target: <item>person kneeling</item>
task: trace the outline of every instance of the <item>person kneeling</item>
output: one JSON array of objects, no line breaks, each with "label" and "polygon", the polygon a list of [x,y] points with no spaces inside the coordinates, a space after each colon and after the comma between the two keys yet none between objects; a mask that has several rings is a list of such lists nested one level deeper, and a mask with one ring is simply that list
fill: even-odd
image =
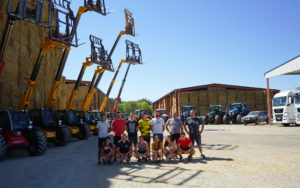
[{"label": "person kneeling", "polygon": [[147,161],[147,158],[150,158],[150,149],[147,143],[141,135],[139,138],[139,142],[137,143],[135,149],[136,147],[135,156],[140,163],[141,159],[142,157],[142,160]]},{"label": "person kneeling", "polygon": [[162,157],[162,152],[163,154],[162,149],[163,151],[162,144],[162,143],[158,135],[156,135],[154,139],[154,142],[152,144],[152,161],[155,162],[160,162]]},{"label": "person kneeling", "polygon": [[101,150],[102,160],[103,164],[107,164],[105,163],[111,164],[114,156],[114,147],[112,143],[110,143],[110,137],[108,137],[105,139],[105,143],[102,146]]},{"label": "person kneeling", "polygon": [[186,137],[185,133],[183,131],[181,134],[181,137],[179,138],[177,144],[178,142],[178,155],[180,156],[180,160],[182,160],[182,154],[189,154],[188,159],[189,160],[191,160],[193,155],[195,154],[195,151],[193,147],[192,142],[190,139],[191,138]]},{"label": "person kneeling", "polygon": [[118,160],[122,163],[123,162],[127,162],[128,164],[132,155],[132,148],[131,144],[127,140],[126,134],[122,134],[121,138],[122,139],[118,142],[116,152],[117,150],[117,154],[116,156]]},{"label": "person kneeling", "polygon": [[166,140],[164,144],[164,154],[166,158],[166,161],[173,159],[173,161],[176,161],[177,151],[177,147],[176,140],[172,141],[170,136],[167,136]]}]

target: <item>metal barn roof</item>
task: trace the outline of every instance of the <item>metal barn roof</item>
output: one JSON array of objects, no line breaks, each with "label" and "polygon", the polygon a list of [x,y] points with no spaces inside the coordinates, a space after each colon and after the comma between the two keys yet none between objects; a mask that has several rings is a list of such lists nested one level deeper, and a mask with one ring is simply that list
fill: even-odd
[{"label": "metal barn roof", "polygon": [[265,73],[265,78],[270,78],[281,75],[296,75],[300,74],[300,56],[298,56],[294,58],[271,70]]}]

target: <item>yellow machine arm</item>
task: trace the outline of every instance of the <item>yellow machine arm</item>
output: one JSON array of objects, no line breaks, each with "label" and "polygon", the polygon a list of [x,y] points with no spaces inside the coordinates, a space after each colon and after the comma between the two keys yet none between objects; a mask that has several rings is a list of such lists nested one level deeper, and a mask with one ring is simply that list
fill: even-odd
[{"label": "yellow machine arm", "polygon": [[66,107],[66,110],[71,110],[73,108],[73,104],[76,96],[77,95],[80,84],[81,81],[85,71],[86,67],[91,66],[93,63],[89,60],[92,58],[88,58],[87,57],[86,62],[83,63],[82,67],[77,80],[75,85],[73,89],[70,97]]},{"label": "yellow machine arm", "polygon": [[120,62],[120,63],[111,82],[107,92],[105,96],[104,100],[101,105],[100,110],[100,112],[103,112],[106,106],[108,98],[109,98],[109,95],[113,86],[117,76],[122,65],[122,64],[126,62],[125,58],[124,60],[123,58]]},{"label": "yellow machine arm", "polygon": [[47,37],[45,41],[41,46],[41,49],[39,55],[32,71],[31,76],[27,81],[26,87],[20,103],[19,106],[19,110],[22,110],[29,106],[29,104],[32,94],[33,94],[36,83],[36,79],[43,59],[47,51],[54,49],[57,46],[61,46],[69,49],[70,48],[69,45],[67,45],[61,42],[52,40]]},{"label": "yellow machine arm", "polygon": [[[91,104],[91,102],[96,91],[96,88],[92,87],[91,86],[91,90],[90,88],[86,95],[83,103],[81,107],[81,111],[88,111]],[[101,74],[106,70],[101,67],[99,65],[95,71],[95,76],[93,77],[97,77],[98,74]],[[93,84],[93,81],[92,82]]]},{"label": "yellow machine arm", "polygon": [[[57,90],[60,84],[60,81],[62,74],[70,49],[71,48],[66,48],[65,50],[64,48],[63,54],[61,58],[60,64],[55,78],[53,81],[50,93],[48,97],[46,106],[44,107],[47,109],[51,109],[54,102],[56,98]],[[89,11],[93,11],[97,10],[97,6],[96,8],[94,4],[94,7],[92,7],[80,6],[77,13],[75,23],[78,26],[80,19],[82,15],[83,14]],[[76,29],[75,29],[71,31],[71,33],[72,41],[75,34]],[[71,104],[72,100],[71,103],[69,100],[70,104]],[[98,12],[100,11],[95,11]],[[73,90],[72,93],[73,95]],[[76,95],[75,93],[74,95]]]}]

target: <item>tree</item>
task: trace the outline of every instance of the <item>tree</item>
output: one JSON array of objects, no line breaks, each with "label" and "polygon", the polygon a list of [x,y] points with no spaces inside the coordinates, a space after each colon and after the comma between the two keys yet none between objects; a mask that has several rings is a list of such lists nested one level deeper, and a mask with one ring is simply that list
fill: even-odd
[{"label": "tree", "polygon": [[146,99],[140,99],[142,100],[135,101],[131,101],[123,102],[118,105],[117,111],[123,112],[129,114],[131,112],[136,112],[134,111],[138,109],[147,110],[148,114],[152,114],[152,106],[151,101],[150,101]]}]

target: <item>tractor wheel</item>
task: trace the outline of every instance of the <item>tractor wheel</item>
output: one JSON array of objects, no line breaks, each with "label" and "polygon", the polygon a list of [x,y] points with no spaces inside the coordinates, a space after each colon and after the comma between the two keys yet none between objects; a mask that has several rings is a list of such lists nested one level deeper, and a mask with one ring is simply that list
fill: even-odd
[{"label": "tractor wheel", "polygon": [[223,118],[223,123],[226,124],[230,124],[230,122],[228,116],[229,115],[224,115]]},{"label": "tractor wheel", "polygon": [[241,115],[237,115],[236,122],[237,124],[241,124],[241,118],[242,116]]},{"label": "tractor wheel", "polygon": [[82,125],[79,127],[79,131],[78,138],[81,140],[88,139],[90,132],[90,130],[88,126],[86,125]]},{"label": "tractor wheel", "polygon": [[214,119],[214,124],[217,124],[215,125],[219,124],[219,120],[220,116],[218,115],[216,115]]},{"label": "tractor wheel", "polygon": [[55,144],[58,146],[64,146],[70,141],[71,137],[71,135],[69,129],[66,127],[59,127],[56,132]]},{"label": "tractor wheel", "polygon": [[6,142],[3,136],[1,134],[0,136],[0,161],[5,157],[7,149],[6,146]]},{"label": "tractor wheel", "polygon": [[35,156],[44,154],[47,148],[47,140],[44,134],[39,130],[38,131],[34,131],[29,135],[28,142],[29,140],[28,153],[31,155],[35,155]]}]

